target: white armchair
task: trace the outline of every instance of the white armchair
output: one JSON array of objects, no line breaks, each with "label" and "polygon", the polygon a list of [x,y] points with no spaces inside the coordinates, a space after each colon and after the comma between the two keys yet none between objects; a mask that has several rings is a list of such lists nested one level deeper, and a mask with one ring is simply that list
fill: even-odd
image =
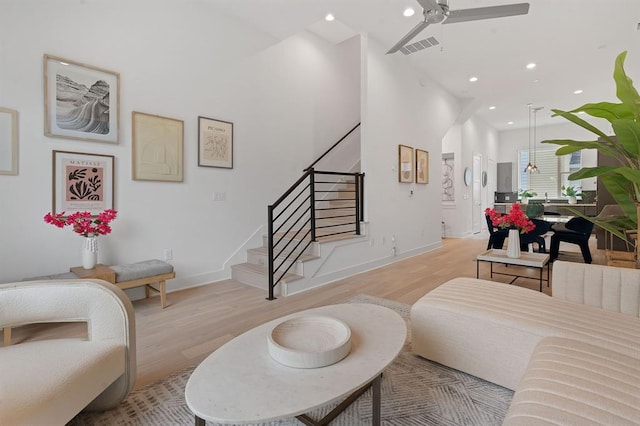
[{"label": "white armchair", "polygon": [[36,323],[69,322],[87,322],[87,339],[72,338],[32,341],[0,347],[0,424],[63,425],[84,409],[93,410],[106,410],[119,404],[132,389],[136,375],[135,320],[132,304],[122,290],[102,280],[50,280],[0,284],[0,328],[13,327]]}]

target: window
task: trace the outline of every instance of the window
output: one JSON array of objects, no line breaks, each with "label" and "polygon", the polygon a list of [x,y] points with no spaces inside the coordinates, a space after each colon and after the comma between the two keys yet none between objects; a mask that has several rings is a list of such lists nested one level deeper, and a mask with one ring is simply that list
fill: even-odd
[{"label": "window", "polygon": [[581,181],[569,181],[568,176],[582,167],[581,162],[581,152],[576,152],[566,156],[558,157],[555,154],[556,149],[551,149],[547,150],[536,150],[535,163],[541,173],[535,174],[530,174],[523,171],[529,162],[529,152],[525,150],[519,152],[519,189],[528,189],[537,193],[539,198],[540,197],[555,198],[561,197],[561,185],[581,186]]}]

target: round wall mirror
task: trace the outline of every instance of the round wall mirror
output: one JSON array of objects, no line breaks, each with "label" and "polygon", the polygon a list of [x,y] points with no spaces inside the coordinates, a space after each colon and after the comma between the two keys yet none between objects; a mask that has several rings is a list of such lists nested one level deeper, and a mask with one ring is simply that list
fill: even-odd
[{"label": "round wall mirror", "polygon": [[482,173],[482,187],[486,187],[487,183],[487,173],[488,172],[484,171]]},{"label": "round wall mirror", "polygon": [[464,171],[464,183],[466,186],[470,186],[472,182],[472,170],[468,167],[466,167]]}]

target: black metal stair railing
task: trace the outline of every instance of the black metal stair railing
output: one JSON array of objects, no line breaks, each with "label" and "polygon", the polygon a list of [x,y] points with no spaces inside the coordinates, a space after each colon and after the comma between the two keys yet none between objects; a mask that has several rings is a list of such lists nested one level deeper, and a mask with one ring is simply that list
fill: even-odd
[{"label": "black metal stair railing", "polygon": [[364,173],[350,173],[319,171],[309,168],[278,200],[268,207],[268,256],[269,300],[275,299],[274,290],[300,258],[307,252],[313,242],[346,234],[361,235],[360,224],[364,217],[363,209],[364,193]]}]

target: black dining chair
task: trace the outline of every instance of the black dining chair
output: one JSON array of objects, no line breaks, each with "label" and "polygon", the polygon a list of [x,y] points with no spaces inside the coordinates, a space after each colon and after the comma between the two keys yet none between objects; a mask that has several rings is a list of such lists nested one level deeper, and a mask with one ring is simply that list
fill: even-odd
[{"label": "black dining chair", "polygon": [[554,229],[554,233],[551,238],[550,258],[552,261],[558,258],[560,242],[564,242],[579,245],[585,263],[592,263],[592,258],[589,247],[588,242],[592,232],[594,224],[585,218],[579,217],[572,217],[564,226],[565,229],[559,230]]},{"label": "black dining chair", "polygon": [[502,249],[504,245],[504,242],[508,235],[508,229],[501,229],[493,225],[489,215],[485,215],[487,225],[490,235],[487,247],[487,250],[494,248],[497,249]]},{"label": "black dining chair", "polygon": [[530,244],[538,244],[538,252],[542,253],[546,253],[546,242],[543,236],[551,230],[551,223],[541,219],[529,218],[535,224],[535,229],[529,232],[520,235],[520,239],[521,251],[528,251]]}]

